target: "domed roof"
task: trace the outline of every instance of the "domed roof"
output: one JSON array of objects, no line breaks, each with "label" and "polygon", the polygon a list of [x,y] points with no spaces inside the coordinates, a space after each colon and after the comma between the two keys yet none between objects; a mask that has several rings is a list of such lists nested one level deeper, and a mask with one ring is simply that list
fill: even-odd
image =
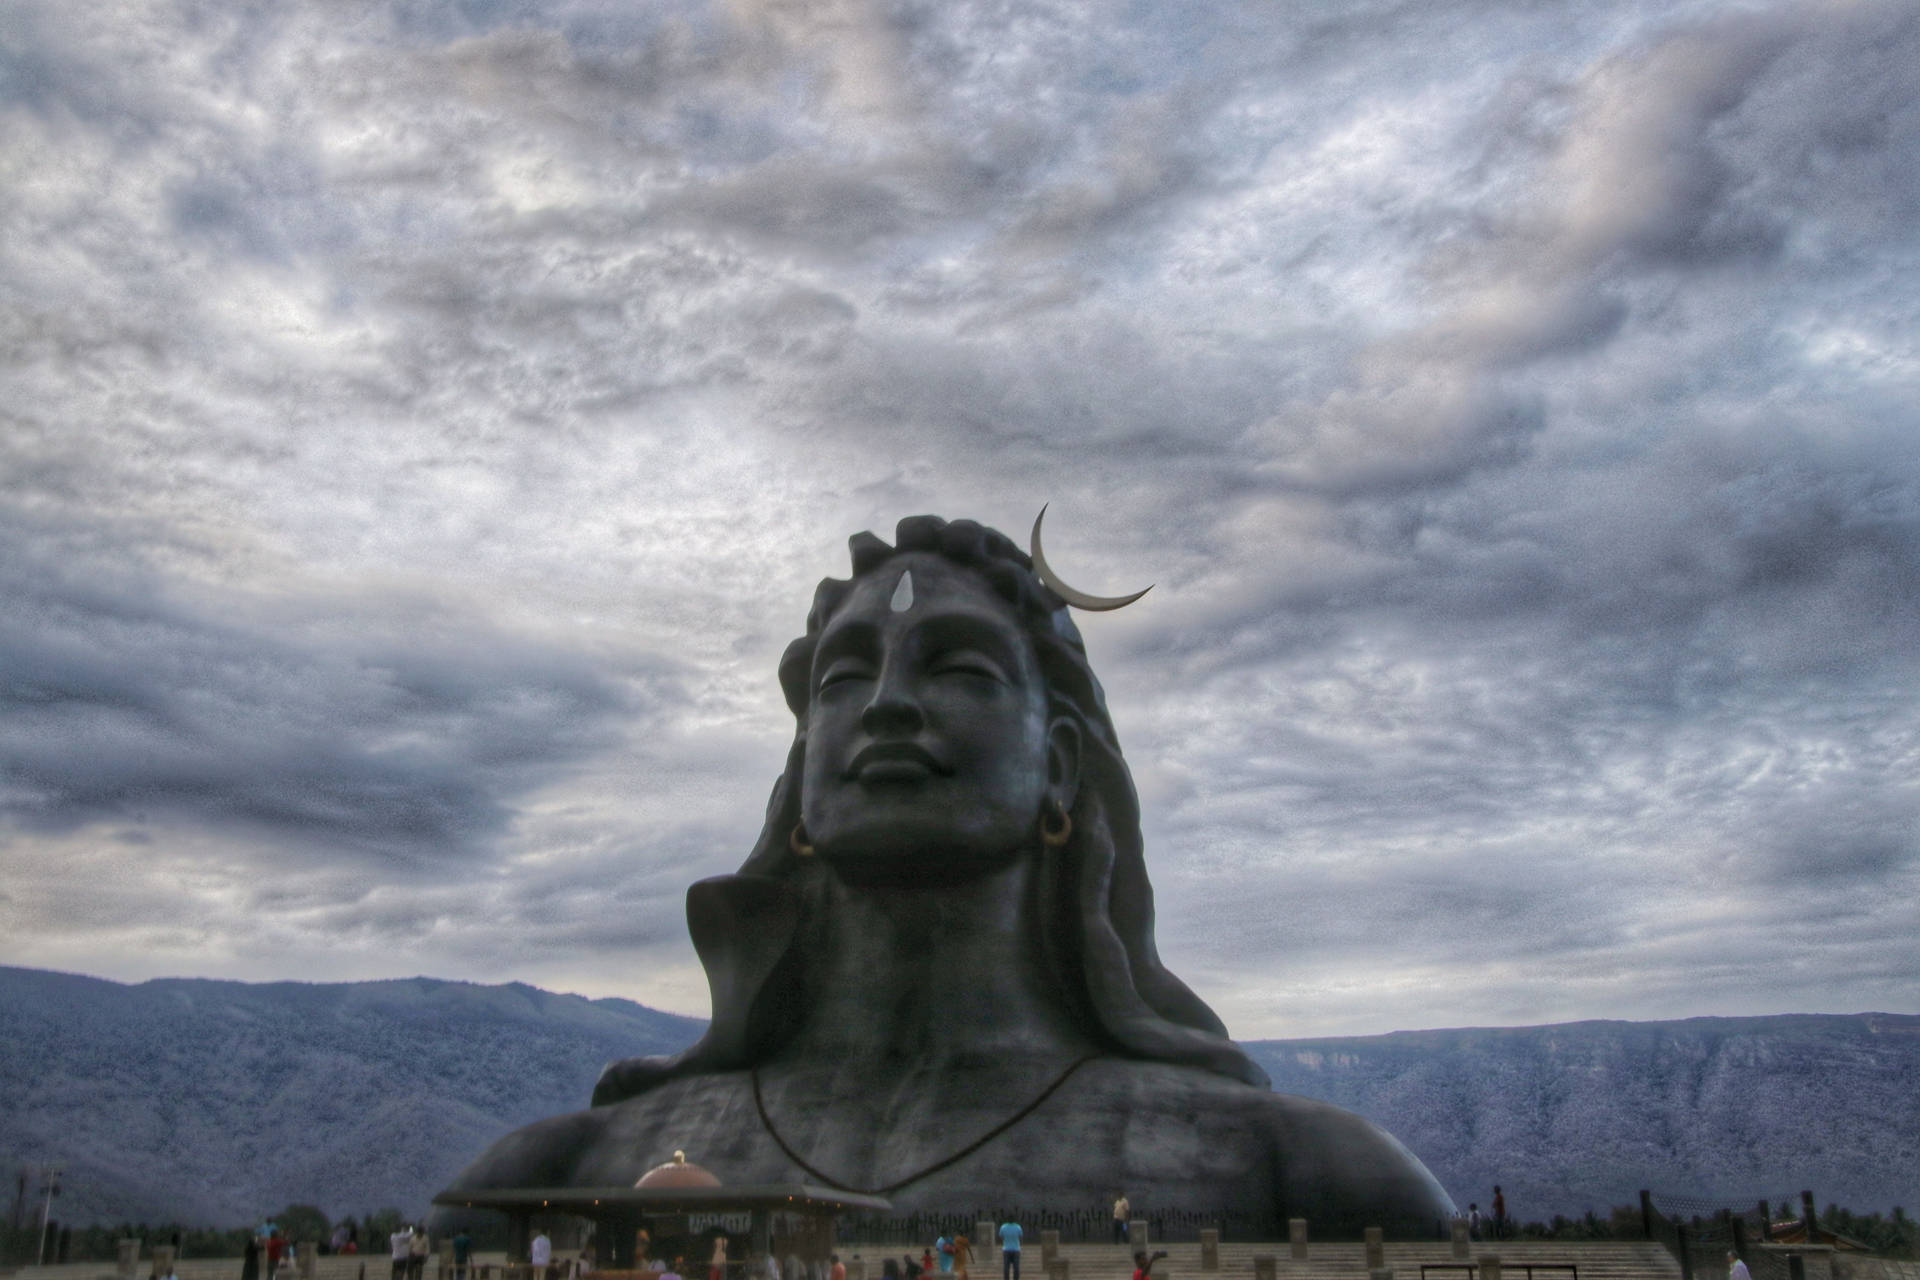
[{"label": "domed roof", "polygon": [[671,1161],[657,1166],[643,1174],[634,1184],[637,1189],[654,1189],[704,1187],[717,1187],[722,1185],[719,1179],[708,1170],[687,1161],[684,1151],[676,1150]]}]

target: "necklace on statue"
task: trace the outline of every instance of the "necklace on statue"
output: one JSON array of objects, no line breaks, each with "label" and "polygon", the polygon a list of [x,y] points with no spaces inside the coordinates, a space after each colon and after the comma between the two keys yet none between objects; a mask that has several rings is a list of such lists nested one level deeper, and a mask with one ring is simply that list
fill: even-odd
[{"label": "necklace on statue", "polygon": [[751,1070],[752,1091],[759,1118],[768,1135],[791,1161],[822,1184],[830,1188],[862,1195],[889,1195],[953,1164],[970,1155],[1017,1124],[1041,1105],[1083,1066],[1101,1055],[1088,1054],[1072,1062],[1038,1094],[1007,1118],[967,1145],[903,1178],[880,1187],[866,1188],[852,1186],[825,1173],[803,1159],[782,1137],[774,1125],[764,1103],[757,1064]]}]

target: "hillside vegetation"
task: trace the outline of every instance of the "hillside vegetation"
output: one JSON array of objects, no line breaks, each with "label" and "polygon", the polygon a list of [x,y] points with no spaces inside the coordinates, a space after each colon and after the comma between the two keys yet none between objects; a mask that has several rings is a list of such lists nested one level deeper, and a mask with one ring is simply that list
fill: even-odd
[{"label": "hillside vegetation", "polygon": [[[502,1132],[540,1117],[583,1107],[601,1065],[617,1057],[674,1051],[694,1040],[704,1024],[623,1000],[557,995],[519,984],[492,986],[419,979],[341,985],[160,980],[135,985],[0,966],[0,1169],[53,1162],[67,1170],[54,1216],[71,1223],[138,1221],[234,1226],[291,1203],[313,1203],[335,1218],[392,1204],[417,1215],[440,1186]],[[1374,1119],[1424,1159],[1460,1204],[1487,1203],[1498,1181],[1516,1218],[1543,1219],[1633,1202],[1641,1186],[1732,1201],[1797,1199],[1800,1188],[1864,1211],[1920,1202],[1920,1017],[1866,1014],[1426,1031],[1373,1037],[1248,1042],[1279,1090],[1327,1099]]]}]

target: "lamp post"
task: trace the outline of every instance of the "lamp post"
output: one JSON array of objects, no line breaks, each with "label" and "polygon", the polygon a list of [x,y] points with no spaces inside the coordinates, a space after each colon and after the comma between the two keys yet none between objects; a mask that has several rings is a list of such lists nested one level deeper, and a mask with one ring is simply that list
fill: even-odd
[{"label": "lamp post", "polygon": [[59,1193],[59,1180],[62,1170],[56,1166],[40,1166],[36,1172],[44,1181],[44,1194],[36,1258],[36,1265],[43,1265],[46,1246],[47,1227],[50,1215],[51,1199]]}]

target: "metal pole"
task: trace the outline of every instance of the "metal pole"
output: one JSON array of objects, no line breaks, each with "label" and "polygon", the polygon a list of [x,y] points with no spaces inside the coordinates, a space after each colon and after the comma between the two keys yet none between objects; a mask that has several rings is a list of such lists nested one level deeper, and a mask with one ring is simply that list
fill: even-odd
[{"label": "metal pole", "polygon": [[50,1214],[51,1200],[58,1190],[58,1185],[61,1169],[57,1167],[41,1167],[39,1172],[46,1180],[36,1259],[36,1265],[44,1265],[46,1246],[47,1225]]}]

